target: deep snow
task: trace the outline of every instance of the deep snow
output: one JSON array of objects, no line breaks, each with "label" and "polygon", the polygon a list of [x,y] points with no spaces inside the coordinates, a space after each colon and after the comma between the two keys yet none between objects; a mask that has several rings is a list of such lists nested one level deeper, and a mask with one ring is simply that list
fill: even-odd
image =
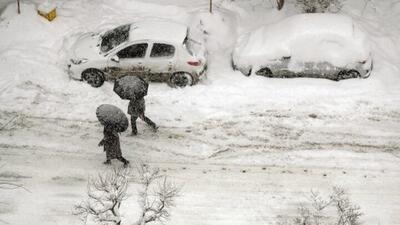
[{"label": "deep snow", "polygon": [[[370,78],[363,80],[357,79],[340,82],[314,79],[268,79],[256,76],[246,77],[230,68],[230,52],[238,35],[284,18],[297,12],[290,3],[281,11],[273,10],[268,1],[257,0],[235,1],[215,1],[214,15],[207,14],[208,1],[176,0],[153,1],[105,0],[56,0],[58,17],[51,23],[37,15],[33,1],[22,2],[22,15],[17,15],[14,2],[0,15],[0,144],[1,160],[5,165],[0,172],[0,177],[20,181],[32,192],[20,190],[1,190],[0,220],[13,224],[79,224],[79,219],[71,215],[72,206],[84,198],[87,177],[105,169],[101,163],[105,156],[97,146],[102,130],[94,112],[99,104],[112,104],[126,110],[128,103],[113,93],[111,82],[95,89],[82,82],[70,80],[64,70],[67,51],[77,37],[84,32],[105,29],[146,18],[165,18],[188,24],[205,43],[209,50],[209,69],[207,77],[195,86],[183,89],[172,89],[165,84],[152,83],[149,88],[147,114],[161,126],[158,132],[154,133],[142,123],[138,123],[139,137],[127,137],[128,132],[121,135],[123,154],[131,161],[143,161],[159,167],[184,186],[169,224],[231,224],[270,224],[282,217],[294,215],[296,206],[311,188],[327,192],[333,184],[348,188],[353,201],[362,207],[364,224],[400,225],[400,152],[400,8],[399,1],[371,1],[365,6],[362,0],[347,0],[342,13],[351,16],[369,36],[374,60],[374,70]],[[131,199],[123,208],[124,221],[132,221],[136,215],[135,183],[130,187]]]}]

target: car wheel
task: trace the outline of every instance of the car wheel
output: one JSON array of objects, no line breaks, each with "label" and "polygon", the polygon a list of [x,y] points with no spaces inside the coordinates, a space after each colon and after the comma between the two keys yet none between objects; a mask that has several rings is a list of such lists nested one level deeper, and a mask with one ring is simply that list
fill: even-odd
[{"label": "car wheel", "polygon": [[268,77],[272,77],[273,74],[271,70],[267,67],[263,68],[257,71],[256,74],[257,75]]},{"label": "car wheel", "polygon": [[97,69],[96,69],[90,68],[92,69],[88,69],[82,72],[82,77],[87,83],[93,87],[97,87],[95,88],[102,86],[105,80],[105,77],[103,72]]},{"label": "car wheel", "polygon": [[173,87],[178,87],[182,88],[187,86],[191,86],[193,83],[193,78],[191,74],[183,72],[177,72],[179,73],[175,73],[170,77],[169,82],[169,84]]},{"label": "car wheel", "polygon": [[338,73],[338,80],[354,78],[357,78],[361,76],[359,72],[355,70],[343,70]]}]

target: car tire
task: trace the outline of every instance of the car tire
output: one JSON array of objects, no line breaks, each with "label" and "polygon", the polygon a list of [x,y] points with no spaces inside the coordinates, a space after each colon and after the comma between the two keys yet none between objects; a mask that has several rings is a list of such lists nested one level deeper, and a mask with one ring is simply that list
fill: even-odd
[{"label": "car tire", "polygon": [[102,86],[105,80],[105,77],[103,72],[97,69],[91,68],[90,69],[86,69],[86,70],[82,72],[82,79],[87,82],[91,86],[96,88]]},{"label": "car tire", "polygon": [[191,74],[184,72],[179,72],[172,74],[170,78],[169,79],[169,85],[176,88],[182,88],[184,87],[193,85],[193,78]]},{"label": "car tire", "polygon": [[357,78],[361,77],[360,73],[358,71],[354,70],[343,70],[338,73],[338,77],[337,80],[340,80],[353,78]]},{"label": "car tire", "polygon": [[256,72],[255,74],[261,76],[268,77],[272,77],[273,75],[272,71],[267,67],[265,67],[261,69]]},{"label": "car tire", "polygon": [[252,68],[246,70],[241,68],[237,68],[243,75],[247,77],[251,76],[252,70]]},{"label": "car tire", "polygon": [[243,73],[244,75],[248,77],[251,76],[252,70],[253,69],[249,69],[247,73]]}]

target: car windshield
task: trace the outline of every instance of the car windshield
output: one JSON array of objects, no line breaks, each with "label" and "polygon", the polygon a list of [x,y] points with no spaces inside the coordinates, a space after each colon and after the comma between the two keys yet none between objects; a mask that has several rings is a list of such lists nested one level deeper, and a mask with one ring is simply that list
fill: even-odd
[{"label": "car windshield", "polygon": [[101,52],[105,53],[108,52],[122,43],[128,40],[130,27],[130,24],[126,24],[128,25],[123,25],[116,28],[112,30],[108,31],[102,35],[101,48]]}]

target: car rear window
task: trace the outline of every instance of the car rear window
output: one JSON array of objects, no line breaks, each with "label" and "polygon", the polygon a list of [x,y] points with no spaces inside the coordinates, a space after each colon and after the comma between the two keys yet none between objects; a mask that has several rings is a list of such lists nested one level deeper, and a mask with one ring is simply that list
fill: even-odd
[{"label": "car rear window", "polygon": [[130,24],[126,24],[128,25],[123,25],[116,28],[112,30],[108,31],[104,34],[102,35],[101,48],[100,46],[101,52],[105,53],[108,52],[122,43],[128,40],[129,36]]},{"label": "car rear window", "polygon": [[158,43],[154,43],[151,52],[150,57],[171,57],[174,55],[175,51],[175,47],[171,45],[167,44]]}]

